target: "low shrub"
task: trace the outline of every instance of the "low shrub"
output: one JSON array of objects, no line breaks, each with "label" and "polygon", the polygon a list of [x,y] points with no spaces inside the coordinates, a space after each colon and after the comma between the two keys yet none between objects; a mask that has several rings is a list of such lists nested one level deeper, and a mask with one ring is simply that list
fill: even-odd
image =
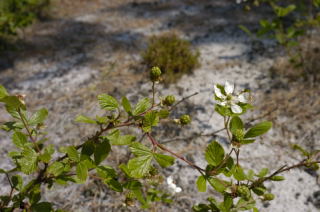
[{"label": "low shrub", "polygon": [[158,66],[164,73],[164,79],[163,79],[165,83],[173,83],[177,81],[182,75],[186,74],[190,74],[199,64],[198,58],[200,54],[196,50],[195,52],[191,50],[191,45],[188,41],[181,39],[175,34],[165,34],[160,36],[154,36],[150,38],[148,48],[142,53],[143,63],[147,65],[148,68],[155,66]]},{"label": "low shrub", "polygon": [[17,30],[25,27],[29,25],[37,18],[41,17],[45,8],[49,5],[50,0],[0,0],[0,37],[5,37],[17,34]]}]

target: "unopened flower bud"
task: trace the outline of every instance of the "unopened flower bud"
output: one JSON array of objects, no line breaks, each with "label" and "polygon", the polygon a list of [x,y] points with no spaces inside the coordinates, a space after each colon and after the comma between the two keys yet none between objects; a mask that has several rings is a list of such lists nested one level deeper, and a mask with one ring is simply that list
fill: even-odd
[{"label": "unopened flower bud", "polygon": [[166,96],[167,97],[163,100],[163,104],[167,106],[170,106],[174,104],[175,100],[175,96],[171,95],[170,95]]},{"label": "unopened flower bud", "polygon": [[244,186],[241,185],[237,187],[237,191],[238,195],[246,200],[250,199],[251,194],[249,188],[245,186]]},{"label": "unopened flower bud", "polygon": [[270,201],[274,199],[275,197],[273,194],[269,193],[263,195],[265,201]]},{"label": "unopened flower bud", "polygon": [[235,129],[234,135],[235,139],[237,140],[235,141],[240,141],[244,139],[244,137],[245,133],[243,129],[238,129],[236,131]]},{"label": "unopened flower bud", "polygon": [[179,120],[181,125],[186,125],[191,123],[191,119],[189,115],[182,115]]},{"label": "unopened flower bud", "polygon": [[161,71],[159,67],[153,67],[151,70],[150,74],[150,78],[152,82],[160,81]]}]

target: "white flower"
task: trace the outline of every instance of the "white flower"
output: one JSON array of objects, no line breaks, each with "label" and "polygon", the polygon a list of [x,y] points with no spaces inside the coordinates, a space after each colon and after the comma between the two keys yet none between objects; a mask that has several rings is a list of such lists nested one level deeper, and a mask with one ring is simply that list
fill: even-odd
[{"label": "white flower", "polygon": [[173,179],[172,176],[170,176],[167,178],[167,182],[169,187],[172,191],[174,193],[178,193],[182,191],[182,188],[178,187],[177,185],[173,183]]},{"label": "white flower", "polygon": [[234,92],[234,84],[232,84],[227,81],[225,82],[224,88],[225,94],[223,94],[220,88],[216,85],[214,85],[214,90],[216,97],[217,97],[221,100],[217,100],[217,104],[231,108],[231,111],[234,113],[240,113],[242,112],[242,108],[237,104],[240,103],[247,103],[248,101],[247,93],[240,93],[239,95],[235,95]]}]

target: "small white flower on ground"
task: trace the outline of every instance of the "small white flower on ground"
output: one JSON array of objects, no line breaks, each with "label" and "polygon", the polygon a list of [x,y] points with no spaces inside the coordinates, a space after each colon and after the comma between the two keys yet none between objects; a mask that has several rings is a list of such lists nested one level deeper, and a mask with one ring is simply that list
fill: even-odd
[{"label": "small white flower on ground", "polygon": [[173,183],[173,179],[172,176],[169,176],[167,179],[167,183],[170,189],[173,193],[178,193],[182,191],[182,188],[178,187],[177,185]]},{"label": "small white flower on ground", "polygon": [[230,108],[233,113],[240,113],[242,112],[242,108],[237,104],[240,103],[247,103],[248,101],[247,93],[240,93],[239,95],[235,95],[234,92],[234,84],[232,84],[227,81],[225,82],[224,88],[225,94],[223,94],[220,88],[216,85],[214,85],[214,90],[216,97],[217,97],[221,100],[217,100],[217,102],[216,103],[222,106],[226,106]]}]

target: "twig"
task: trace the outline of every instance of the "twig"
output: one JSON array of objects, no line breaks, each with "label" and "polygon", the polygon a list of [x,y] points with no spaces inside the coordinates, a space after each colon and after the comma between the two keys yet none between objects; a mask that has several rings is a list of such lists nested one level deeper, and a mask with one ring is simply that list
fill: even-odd
[{"label": "twig", "polygon": [[188,96],[184,97],[179,101],[172,106],[170,110],[172,110],[178,105],[184,101],[194,96],[199,94],[199,92],[196,92]]},{"label": "twig", "polygon": [[152,143],[154,145],[158,147],[162,150],[171,154],[183,161],[190,165],[192,167],[196,169],[202,174],[204,174],[202,173],[206,171],[205,170],[196,165],[182,156],[176,153],[175,153],[168,149],[164,146],[159,143],[148,133],[147,134],[147,135],[149,139]]},{"label": "twig", "polygon": [[155,83],[153,80],[152,85],[152,106],[154,106],[155,102]]},{"label": "twig", "polygon": [[253,188],[261,184],[266,181],[271,179],[273,177],[281,173],[288,171],[292,169],[310,165],[320,163],[320,160],[318,161],[307,162],[303,161],[297,164],[293,165],[289,167],[286,166],[288,165],[285,165],[281,167],[273,173],[267,177],[261,178],[251,184],[250,188]]}]

